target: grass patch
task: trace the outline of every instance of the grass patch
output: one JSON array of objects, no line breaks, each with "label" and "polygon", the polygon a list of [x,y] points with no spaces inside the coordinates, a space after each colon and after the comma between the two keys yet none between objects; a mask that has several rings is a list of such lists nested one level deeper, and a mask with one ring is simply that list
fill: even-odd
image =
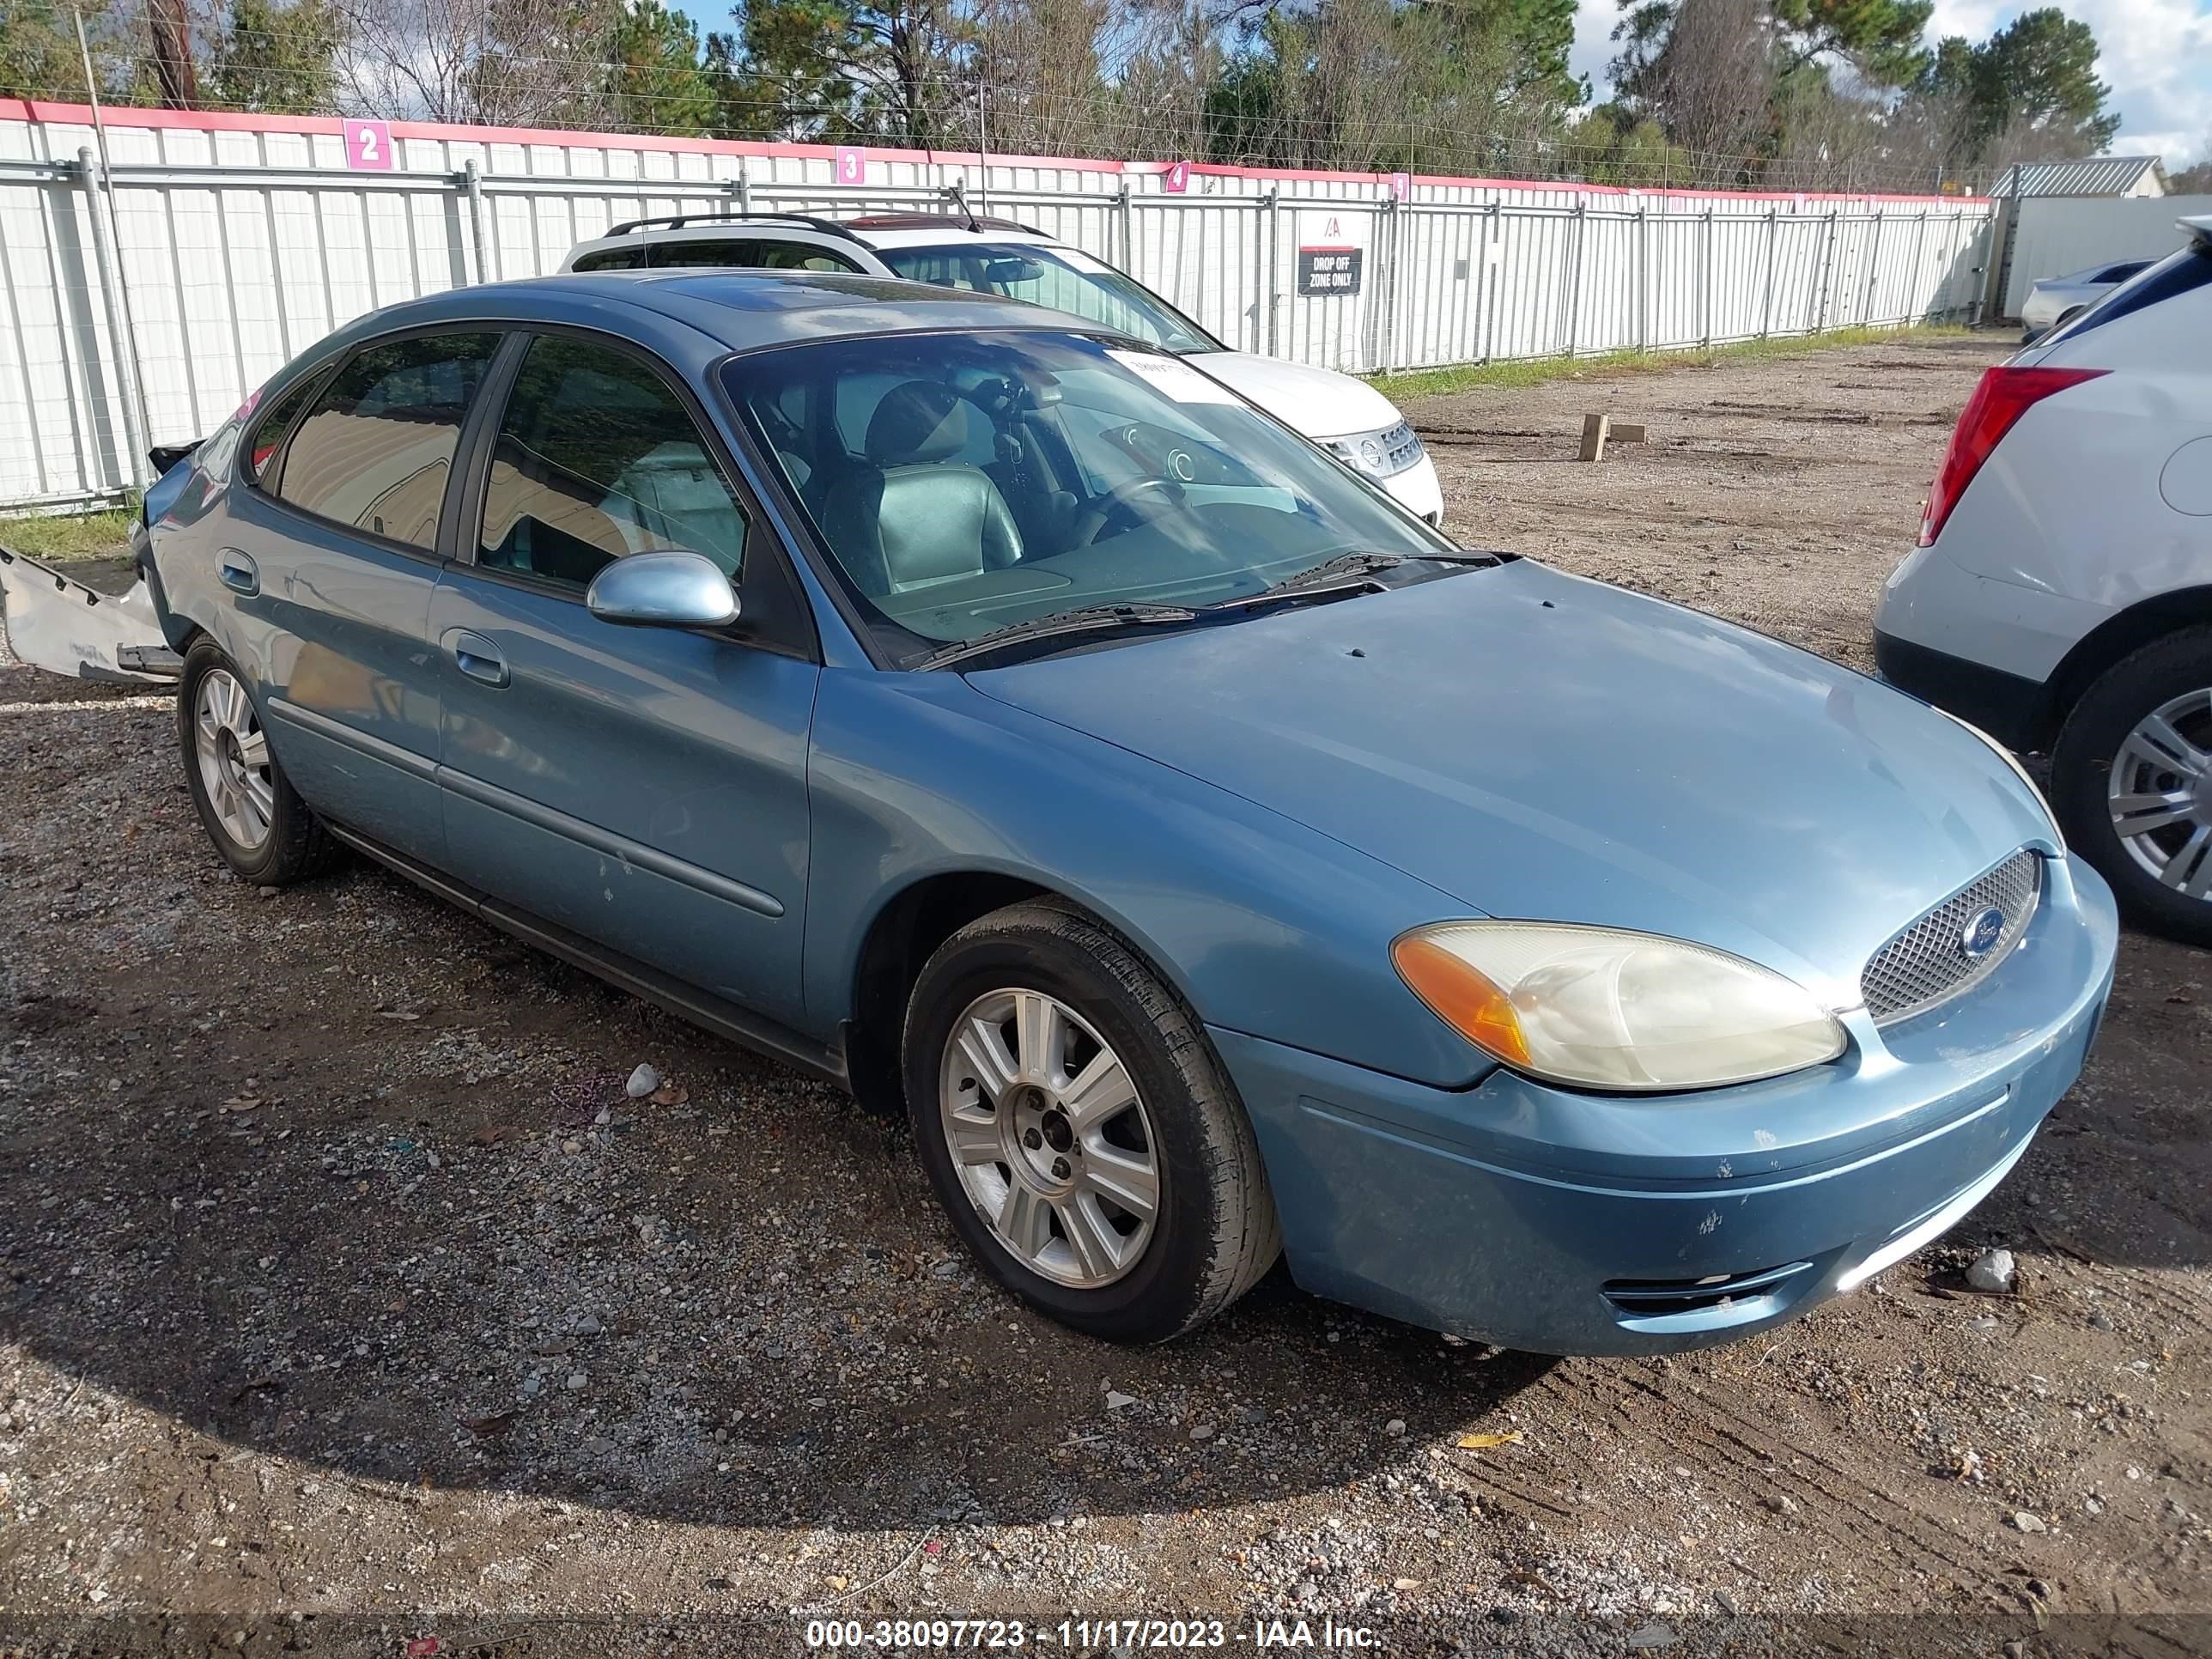
[{"label": "grass patch", "polygon": [[0,543],[15,551],[49,562],[64,562],[121,555],[125,550],[131,526],[138,511],[134,506],[88,514],[0,518]]},{"label": "grass patch", "polygon": [[1956,326],[1924,326],[1903,329],[1860,328],[1833,331],[1823,334],[1749,340],[1711,348],[1644,352],[1627,351],[1580,357],[1555,356],[1404,372],[1373,377],[1371,384],[1394,400],[1489,387],[1521,388],[1571,377],[1589,380],[1609,379],[1729,362],[1807,356],[1835,348],[1894,343],[1970,339],[1975,331]]}]

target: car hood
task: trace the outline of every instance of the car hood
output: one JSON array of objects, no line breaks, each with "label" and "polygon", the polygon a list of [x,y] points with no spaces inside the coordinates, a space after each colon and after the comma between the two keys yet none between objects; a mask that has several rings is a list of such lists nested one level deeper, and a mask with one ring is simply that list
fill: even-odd
[{"label": "car hood", "polygon": [[1366,383],[1337,372],[1242,352],[1206,352],[1184,360],[1218,380],[1307,437],[1328,438],[1377,431],[1397,424],[1403,418],[1391,401]]},{"label": "car hood", "polygon": [[983,693],[1232,791],[1418,878],[1473,913],[1629,927],[1698,940],[1785,972],[1838,1008],[1857,1005],[1863,964],[1898,929],[2024,844],[2052,845],[2047,817],[2006,761],[1966,728],[1875,681],[1759,635],[1675,606],[1518,560],[1358,599],[1273,613],[1246,622],[970,674]]}]

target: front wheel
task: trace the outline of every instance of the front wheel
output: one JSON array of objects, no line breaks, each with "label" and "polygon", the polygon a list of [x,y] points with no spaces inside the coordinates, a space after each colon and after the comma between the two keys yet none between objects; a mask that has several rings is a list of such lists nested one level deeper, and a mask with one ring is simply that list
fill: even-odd
[{"label": "front wheel", "polygon": [[1030,902],[995,912],[957,932],[926,963],[910,999],[903,1042],[906,1090],[922,1160],[957,1232],[994,1277],[1030,1303],[1071,1327],[1109,1340],[1139,1341],[1172,1338],[1216,1316],[1264,1275],[1280,1251],[1277,1219],[1251,1127],[1233,1087],[1189,1012],[1120,939],[1087,917],[1049,904]]},{"label": "front wheel", "polygon": [[2212,945],[2212,628],[2197,627],[2160,639],[2124,659],[2095,681],[2069,714],[2053,750],[2053,803],[2071,845],[2106,877],[2124,908],[2143,927],[2189,942]]}]

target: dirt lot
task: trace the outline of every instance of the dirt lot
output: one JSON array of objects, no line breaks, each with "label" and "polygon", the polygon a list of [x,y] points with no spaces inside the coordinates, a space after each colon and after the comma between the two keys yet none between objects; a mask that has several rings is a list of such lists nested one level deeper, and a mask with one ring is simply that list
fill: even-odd
[{"label": "dirt lot", "polygon": [[[1301,1296],[1277,1276],[1217,1328],[1161,1350],[1101,1348],[1024,1312],[968,1268],[902,1136],[815,1085],[674,1024],[365,867],[282,896],[229,880],[204,843],[178,776],[169,713],[150,699],[34,702],[27,670],[0,669],[0,1648],[115,1615],[171,1615],[161,1640],[398,1650],[421,1633],[507,1653],[616,1640],[685,1653],[792,1638],[793,1608],[866,1616],[1325,1615],[1382,1627],[1399,1651],[1529,1652],[1759,1644],[1816,1629],[1807,1616],[1920,1613],[1874,1632],[1888,1649],[1956,1619],[1937,1650],[2041,1652],[2087,1615],[2207,1613],[2212,1305],[2207,957],[2130,936],[2100,1051],[2016,1174],[1945,1243],[1771,1338],[1674,1362],[1547,1361],[1453,1344]],[[1436,447],[1455,530],[1755,624],[1862,665],[1877,586],[1906,544],[1948,422],[1995,343],[1896,345],[1432,399],[1410,411]],[[1572,462],[1581,412],[1601,407],[1652,432],[1599,467]],[[1962,1267],[1999,1244],[2020,1257],[2018,1295],[1971,1292]],[[2109,1650],[2203,1651],[2212,1625],[2181,1620]],[[672,1079],[658,1101],[629,1102],[623,1081],[644,1060]],[[587,1621],[517,1635],[521,1614]]]}]

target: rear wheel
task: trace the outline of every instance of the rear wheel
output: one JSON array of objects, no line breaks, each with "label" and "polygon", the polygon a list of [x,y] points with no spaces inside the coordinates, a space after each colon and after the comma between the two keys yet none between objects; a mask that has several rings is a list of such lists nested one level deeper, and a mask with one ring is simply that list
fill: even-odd
[{"label": "rear wheel", "polygon": [[212,641],[202,638],[186,653],[180,678],[178,709],[179,739],[188,786],[208,836],[239,877],[259,885],[281,887],[312,875],[331,862],[336,848],[286,778],[273,753],[243,675]]},{"label": "rear wheel", "polygon": [[1280,1250],[1277,1221],[1251,1127],[1230,1081],[1188,1011],[1120,939],[1086,917],[1048,904],[1028,903],[994,912],[957,933],[926,964],[910,1000],[905,1033],[905,1085],[922,1160],[957,1232],[993,1275],[1026,1300],[1067,1325],[1112,1340],[1155,1340],[1178,1335],[1219,1313],[1266,1273]]},{"label": "rear wheel", "polygon": [[2130,917],[2148,928],[2195,943],[2212,945],[2212,627],[2185,629],[2139,649],[2100,676],[2069,715],[2053,752],[2053,799],[2070,844],[2105,875]]}]

